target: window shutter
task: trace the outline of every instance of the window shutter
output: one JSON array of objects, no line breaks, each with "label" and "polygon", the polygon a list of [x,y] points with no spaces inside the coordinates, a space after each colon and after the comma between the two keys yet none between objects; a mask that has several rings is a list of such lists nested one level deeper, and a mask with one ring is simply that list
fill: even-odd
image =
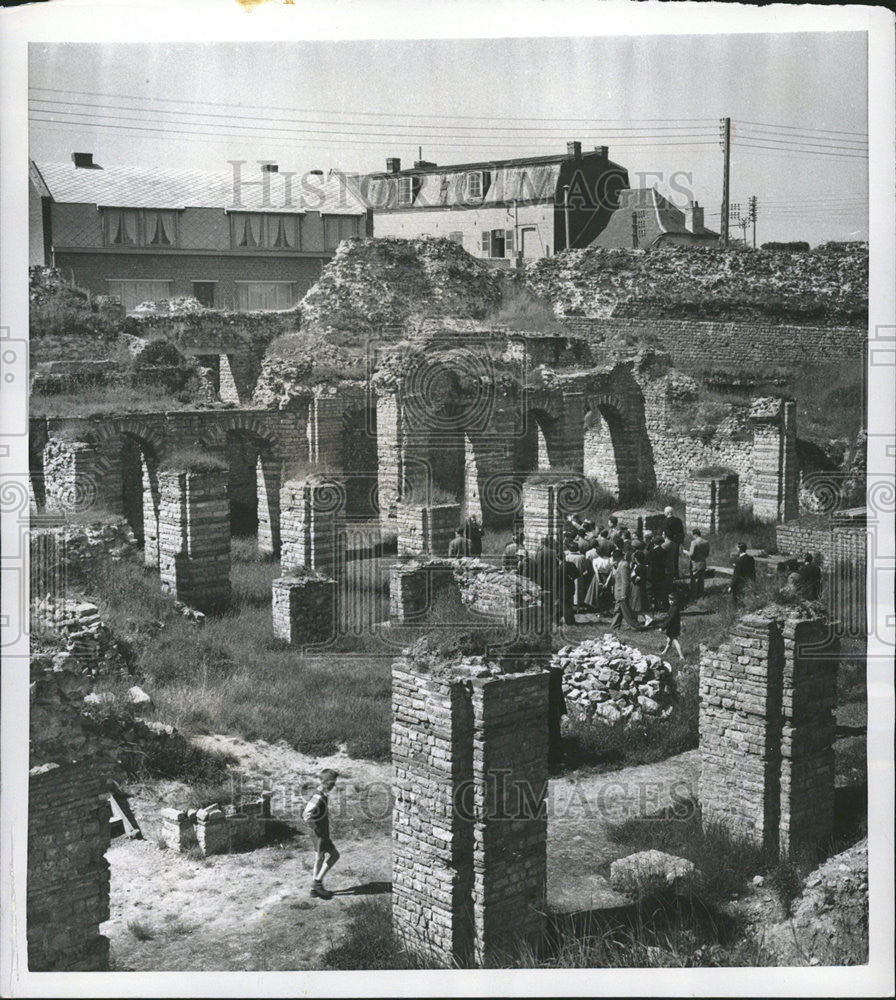
[{"label": "window shutter", "polygon": [[481,236],[481,249],[484,254],[488,255],[490,252],[490,235],[489,231],[482,231]]},{"label": "window shutter", "polygon": [[505,233],[505,256],[512,256],[514,251],[514,233],[513,229],[507,229]]}]

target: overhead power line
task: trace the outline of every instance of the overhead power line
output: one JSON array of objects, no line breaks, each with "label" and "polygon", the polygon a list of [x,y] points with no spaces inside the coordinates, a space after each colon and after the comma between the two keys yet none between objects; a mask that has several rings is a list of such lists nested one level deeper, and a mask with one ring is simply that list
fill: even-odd
[{"label": "overhead power line", "polygon": [[805,126],[800,126],[778,125],[771,123],[755,122],[747,121],[740,119],[739,124],[758,126],[777,129],[807,132],[817,132],[828,133],[834,135],[846,135],[861,136],[868,139],[868,133],[835,130],[821,129]]}]

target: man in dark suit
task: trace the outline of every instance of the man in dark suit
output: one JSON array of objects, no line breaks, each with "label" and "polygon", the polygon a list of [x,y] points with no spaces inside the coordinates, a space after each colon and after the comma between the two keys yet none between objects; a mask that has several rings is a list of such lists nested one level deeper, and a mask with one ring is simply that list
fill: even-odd
[{"label": "man in dark suit", "polygon": [[674,577],[678,577],[679,569],[680,549],[684,542],[685,536],[684,525],[681,519],[675,515],[672,507],[667,505],[664,509],[665,520],[663,524],[663,533],[672,543],[674,550],[669,557],[670,562],[673,566]]},{"label": "man in dark suit", "polygon": [[731,585],[732,598],[735,605],[741,605],[745,590],[754,583],[756,576],[755,561],[753,557],[747,553],[747,545],[743,542],[738,542],[738,554],[733,564],[733,573]]},{"label": "man in dark suit", "polygon": [[463,528],[460,527],[455,530],[455,536],[449,544],[448,553],[448,558],[460,558],[470,556],[470,545]]},{"label": "man in dark suit", "polygon": [[553,540],[548,537],[544,537],[535,553],[531,563],[533,582],[542,590],[542,601],[550,620],[556,622],[561,618],[565,580],[564,563],[554,548]]},{"label": "man in dark suit", "polygon": [[800,596],[810,600],[818,600],[821,594],[822,582],[822,575],[820,567],[814,561],[813,556],[809,553],[805,553],[803,561],[798,570]]}]

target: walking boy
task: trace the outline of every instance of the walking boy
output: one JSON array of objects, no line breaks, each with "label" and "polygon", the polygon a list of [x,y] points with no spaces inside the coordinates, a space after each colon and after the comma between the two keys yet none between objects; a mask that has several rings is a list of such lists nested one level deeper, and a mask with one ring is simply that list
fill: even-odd
[{"label": "walking boy", "polygon": [[315,898],[330,899],[334,895],[323,887],[323,880],[326,874],[338,860],[340,855],[330,837],[328,802],[328,794],[336,783],[338,772],[330,768],[321,772],[319,789],[308,802],[303,812],[303,819],[308,825],[315,839],[315,856],[312,871],[312,884],[310,895]]}]

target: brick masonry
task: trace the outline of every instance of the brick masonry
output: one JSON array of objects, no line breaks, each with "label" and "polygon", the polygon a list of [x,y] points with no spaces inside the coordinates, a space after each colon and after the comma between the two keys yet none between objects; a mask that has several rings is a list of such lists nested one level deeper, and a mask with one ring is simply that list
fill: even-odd
[{"label": "brick masonry", "polygon": [[164,470],[158,474],[160,493],[159,524],[159,567],[162,589],[171,593],[186,604],[203,611],[219,610],[230,602],[230,528],[224,471],[193,471],[183,472]]},{"label": "brick masonry", "polygon": [[99,925],[109,918],[109,872],[105,854],[110,842],[110,806],[105,772],[88,758],[73,764],[46,764],[32,769],[29,778],[28,825],[29,829],[27,907],[28,964],[30,971],[102,971],[108,968],[108,940],[99,933]]},{"label": "brick masonry", "polygon": [[735,472],[729,471],[716,474],[695,474],[689,479],[685,493],[686,519],[688,527],[692,529],[696,528],[707,534],[711,534],[733,530],[739,514],[738,498],[739,494],[739,475]]},{"label": "brick masonry", "polygon": [[216,804],[197,810],[161,809],[162,821],[161,838],[168,849],[180,853],[196,848],[204,855],[227,853],[233,850],[245,850],[263,845],[271,816],[270,802],[273,792],[267,791],[257,800],[241,803],[238,808],[231,806],[222,809]]},{"label": "brick masonry", "polygon": [[325,642],[337,636],[337,585],[335,580],[310,576],[286,576],[274,580],[272,586],[272,610],[274,635],[292,645]]},{"label": "brick masonry", "polygon": [[456,529],[461,523],[461,504],[444,504],[419,507],[401,504],[397,508],[397,527],[398,531],[397,550],[399,556],[414,556],[424,554],[432,556],[445,556]]},{"label": "brick masonry", "polygon": [[280,491],[281,568],[285,575],[311,570],[327,574],[335,573],[344,564],[344,492],[340,482],[311,480],[288,481]]},{"label": "brick masonry", "polygon": [[440,965],[467,964],[487,966],[500,962],[503,950],[542,933],[546,888],[548,672],[478,677],[459,667],[443,675],[424,672],[404,658],[393,665],[392,759],[393,763],[393,927],[410,949],[426,953]]},{"label": "brick masonry", "polygon": [[566,518],[568,514],[580,512],[581,507],[574,502],[580,491],[574,479],[567,482],[559,480],[555,482],[526,482],[523,486],[523,518],[524,544],[528,552],[534,554],[543,540],[547,538],[553,539],[558,554],[563,551],[563,538],[568,525]]},{"label": "brick masonry", "polygon": [[769,608],[738,620],[727,644],[702,656],[700,670],[700,799],[704,822],[719,822],[736,834],[783,855],[819,847],[833,832],[834,761],[833,756],[836,660],[817,655],[829,638],[828,622],[793,609]]}]

